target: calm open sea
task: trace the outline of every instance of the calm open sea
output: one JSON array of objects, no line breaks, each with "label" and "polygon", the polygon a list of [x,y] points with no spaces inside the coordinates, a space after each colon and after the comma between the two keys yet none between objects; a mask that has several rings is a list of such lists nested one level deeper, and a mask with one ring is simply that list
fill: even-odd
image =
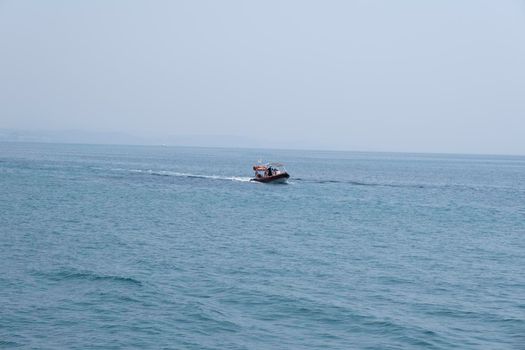
[{"label": "calm open sea", "polygon": [[[4,143],[0,145],[0,348],[16,347],[42,349],[116,349],[121,348],[186,349],[525,349],[525,157],[359,153],[165,147]],[[289,185],[268,185],[249,182],[252,164],[259,159],[285,162],[292,177]]]}]

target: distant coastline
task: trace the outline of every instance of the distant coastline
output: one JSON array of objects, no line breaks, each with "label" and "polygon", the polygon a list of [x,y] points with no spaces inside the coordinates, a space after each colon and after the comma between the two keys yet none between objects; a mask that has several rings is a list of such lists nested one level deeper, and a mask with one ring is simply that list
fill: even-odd
[{"label": "distant coastline", "polygon": [[[126,134],[107,132],[97,133],[74,131],[68,136],[59,137],[63,132],[20,131],[0,129],[0,143],[32,143],[74,145],[125,146],[181,147],[186,148],[249,149],[275,151],[301,151],[314,153],[331,153],[374,154],[389,157],[398,155],[428,158],[482,158],[491,157],[524,160],[525,154],[503,153],[463,153],[439,152],[393,151],[357,149],[337,149],[326,147],[313,148],[309,147],[295,147],[291,145],[265,145],[261,142],[247,142],[231,143],[232,137],[219,135],[211,136],[174,136],[164,142],[158,141],[154,138],[141,138]],[[89,137],[91,135],[96,137]]]}]

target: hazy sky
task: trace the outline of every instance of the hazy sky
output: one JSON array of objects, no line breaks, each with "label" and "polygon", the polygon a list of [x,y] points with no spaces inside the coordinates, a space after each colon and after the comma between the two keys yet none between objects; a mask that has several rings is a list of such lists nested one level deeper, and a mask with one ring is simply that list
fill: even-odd
[{"label": "hazy sky", "polygon": [[278,146],[359,150],[525,154],[525,2],[517,0],[355,1],[197,1],[92,1],[0,1],[0,129],[115,131],[149,137],[172,135],[228,135],[259,138]]}]

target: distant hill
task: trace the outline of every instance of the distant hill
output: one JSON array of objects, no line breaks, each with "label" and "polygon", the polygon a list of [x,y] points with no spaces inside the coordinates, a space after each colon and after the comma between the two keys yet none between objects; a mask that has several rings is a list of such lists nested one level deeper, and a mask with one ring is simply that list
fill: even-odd
[{"label": "distant hill", "polygon": [[72,143],[95,144],[118,144],[141,145],[166,145],[216,147],[260,147],[265,146],[271,148],[271,144],[265,145],[259,140],[254,140],[250,138],[228,135],[176,135],[157,137],[143,137],[117,132],[101,132],[74,130],[62,130],[58,131],[44,130],[28,130],[0,129],[0,142],[32,142],[55,143]]}]

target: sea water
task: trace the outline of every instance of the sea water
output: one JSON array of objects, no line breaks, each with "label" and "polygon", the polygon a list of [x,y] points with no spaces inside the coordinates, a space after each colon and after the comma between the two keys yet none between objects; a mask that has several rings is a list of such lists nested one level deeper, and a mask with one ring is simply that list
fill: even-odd
[{"label": "sea water", "polygon": [[[166,147],[4,143],[0,145],[0,348],[69,349],[108,349],[129,348],[176,349],[525,349],[525,157],[367,153]],[[249,182],[252,166],[258,159],[284,162],[292,178],[288,185],[272,185]]]}]

